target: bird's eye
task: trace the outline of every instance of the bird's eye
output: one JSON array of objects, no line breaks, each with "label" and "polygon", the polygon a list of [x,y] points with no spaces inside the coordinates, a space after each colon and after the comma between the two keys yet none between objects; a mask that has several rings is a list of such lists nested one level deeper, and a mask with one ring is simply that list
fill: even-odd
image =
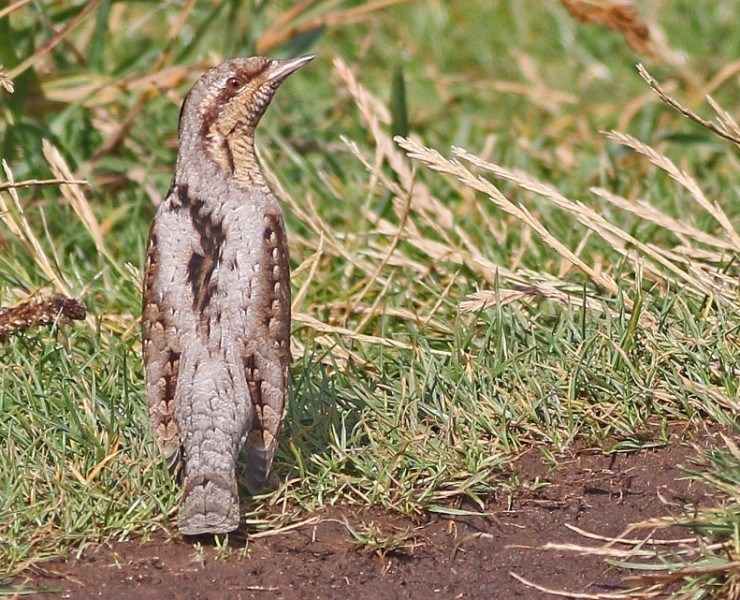
[{"label": "bird's eye", "polygon": [[236,77],[231,77],[229,78],[228,78],[226,83],[228,88],[232,91],[236,91],[240,89],[242,85],[242,83],[240,79]]}]

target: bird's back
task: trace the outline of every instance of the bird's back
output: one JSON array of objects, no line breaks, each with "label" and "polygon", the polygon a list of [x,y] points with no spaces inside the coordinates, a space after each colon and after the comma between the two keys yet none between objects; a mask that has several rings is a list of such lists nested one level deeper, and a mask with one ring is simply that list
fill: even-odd
[{"label": "bird's back", "polygon": [[[154,227],[159,247],[169,248],[169,252],[157,252],[157,269],[148,286],[159,312],[163,314],[162,336],[172,340],[178,356],[177,382],[167,420],[173,418],[181,437],[185,494],[179,516],[180,529],[186,534],[227,531],[237,526],[239,517],[236,478],[236,462],[239,451],[247,441],[246,483],[249,490],[256,494],[264,488],[275,451],[285,407],[290,323],[290,287],[288,258],[282,214],[270,192],[233,190],[215,200],[202,200],[200,191],[181,185],[175,187],[156,215]],[[158,367],[148,370],[157,380],[148,380],[149,387],[158,387]]]}]

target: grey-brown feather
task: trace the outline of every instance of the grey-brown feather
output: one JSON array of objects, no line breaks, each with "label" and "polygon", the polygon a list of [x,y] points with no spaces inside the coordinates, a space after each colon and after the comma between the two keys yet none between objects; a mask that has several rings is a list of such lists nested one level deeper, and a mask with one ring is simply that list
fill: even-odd
[{"label": "grey-brown feather", "polygon": [[[247,444],[246,486],[254,494],[264,489],[276,449],[285,410],[289,355],[290,315],[290,281],[287,244],[281,209],[262,177],[253,147],[254,129],[279,84],[296,66],[276,82],[265,78],[282,63],[262,58],[232,60],[206,73],[191,90],[181,112],[179,151],[176,172],[169,192],[157,211],[149,237],[142,316],[147,398],[155,438],[165,454],[182,456],[184,491],[177,524],[184,534],[221,533],[235,529],[240,522],[235,463],[242,447]],[[243,83],[241,91],[228,83],[233,78]]]}]

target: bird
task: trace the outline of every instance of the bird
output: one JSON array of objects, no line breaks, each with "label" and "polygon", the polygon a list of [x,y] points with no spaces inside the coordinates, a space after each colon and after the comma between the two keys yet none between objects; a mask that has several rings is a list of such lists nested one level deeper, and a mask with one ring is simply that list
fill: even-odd
[{"label": "bird", "polygon": [[255,129],[282,82],[316,56],[311,55],[281,60],[259,57],[231,59],[205,72],[188,93],[180,109],[178,154],[172,182],[152,221],[147,243],[142,300],[142,335],[147,407],[155,440],[172,467],[179,470],[183,489],[176,526],[183,535],[224,534],[239,528],[240,512],[237,479],[237,459],[246,444],[245,478],[248,491],[254,495],[265,490],[285,414],[289,368],[291,299],[288,248],[282,210],[264,177],[255,150]]}]

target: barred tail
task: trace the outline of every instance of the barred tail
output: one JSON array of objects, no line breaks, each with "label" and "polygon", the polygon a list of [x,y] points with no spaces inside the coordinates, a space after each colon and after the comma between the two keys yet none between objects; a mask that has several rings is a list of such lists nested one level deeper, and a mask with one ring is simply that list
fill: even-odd
[{"label": "barred tail", "polygon": [[247,452],[246,477],[247,488],[250,494],[254,495],[262,493],[267,486],[267,479],[270,474],[270,470],[272,467],[272,460],[275,455],[275,451],[277,448],[277,439],[271,436],[267,431],[253,430],[247,439]]},{"label": "barred tail", "polygon": [[228,533],[238,528],[240,513],[237,487],[234,475],[224,476],[217,474],[208,474],[186,479],[183,498],[179,511],[178,520],[178,528],[183,535],[215,534]]}]

